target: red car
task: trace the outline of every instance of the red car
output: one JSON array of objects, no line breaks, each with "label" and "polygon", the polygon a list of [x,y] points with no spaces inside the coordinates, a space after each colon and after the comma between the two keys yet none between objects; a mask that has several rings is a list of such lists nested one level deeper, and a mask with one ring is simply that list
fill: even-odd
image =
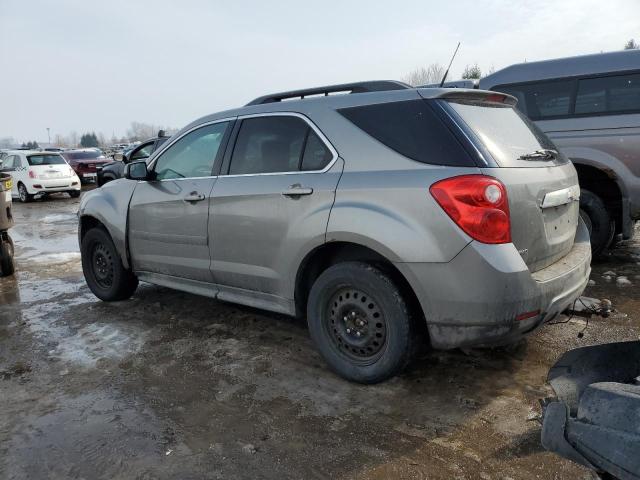
[{"label": "red car", "polygon": [[97,177],[97,168],[109,163],[109,160],[105,157],[101,151],[91,148],[85,149],[68,150],[61,153],[79,177],[82,183],[95,182]]}]

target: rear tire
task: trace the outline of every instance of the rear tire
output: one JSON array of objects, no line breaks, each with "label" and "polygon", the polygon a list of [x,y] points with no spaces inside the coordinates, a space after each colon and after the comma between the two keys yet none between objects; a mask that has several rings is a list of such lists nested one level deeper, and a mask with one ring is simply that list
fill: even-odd
[{"label": "rear tire", "polygon": [[613,238],[615,231],[615,223],[606,208],[604,203],[600,197],[588,190],[582,189],[580,200],[580,214],[585,222],[590,234],[591,247],[593,256],[599,256],[609,246]]},{"label": "rear tire", "polygon": [[12,239],[7,234],[5,239],[0,236],[0,277],[8,276],[12,275],[15,271],[14,258],[14,245]]},{"label": "rear tire", "polygon": [[396,375],[404,369],[411,357],[414,330],[409,308],[398,288],[387,275],[369,264],[358,262],[345,262],[330,267],[320,275],[311,288],[307,308],[307,318],[311,336],[320,352],[329,365],[337,374],[351,381],[366,384],[378,383]]},{"label": "rear tire", "polygon": [[138,287],[138,278],[129,270],[124,268],[120,257],[110,236],[104,228],[96,227],[89,230],[82,240],[81,248],[83,272],[87,283],[94,295],[104,301],[118,301],[130,298]]},{"label": "rear tire", "polygon": [[28,203],[32,201],[33,199],[34,195],[28,193],[28,189],[27,191],[25,184],[19,183],[18,188],[19,200],[23,203]]}]

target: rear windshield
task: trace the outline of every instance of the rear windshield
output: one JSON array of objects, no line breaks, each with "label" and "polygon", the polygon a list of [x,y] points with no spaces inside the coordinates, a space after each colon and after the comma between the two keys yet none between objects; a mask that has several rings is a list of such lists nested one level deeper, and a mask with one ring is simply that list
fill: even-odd
[{"label": "rear windshield", "polygon": [[539,158],[532,160],[522,160],[521,156],[531,154],[539,150],[546,149],[557,150],[556,146],[539,128],[520,112],[511,106],[499,105],[495,104],[463,102],[448,102],[451,107],[478,138],[497,164],[502,167],[538,167],[548,165],[555,165],[567,163],[567,158],[559,152],[557,160],[544,160]]},{"label": "rear windshield", "polygon": [[47,165],[57,165],[66,163],[64,159],[60,155],[54,154],[43,154],[41,155],[32,155],[27,157],[28,162],[30,166]]},{"label": "rear windshield", "polygon": [[419,162],[438,165],[457,166],[475,166],[475,163],[456,138],[434,111],[430,108],[425,100],[411,100],[344,108],[337,111],[376,140],[404,156]]},{"label": "rear windshield", "polygon": [[67,159],[72,160],[77,160],[96,159],[102,157],[102,155],[100,152],[92,151],[81,151],[79,152],[65,152],[64,155]]}]

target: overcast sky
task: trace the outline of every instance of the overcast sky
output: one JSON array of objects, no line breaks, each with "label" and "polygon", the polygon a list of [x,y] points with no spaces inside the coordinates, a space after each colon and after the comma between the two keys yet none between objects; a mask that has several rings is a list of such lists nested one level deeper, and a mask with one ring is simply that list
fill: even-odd
[{"label": "overcast sky", "polygon": [[148,0],[60,0],[56,1],[0,0],[0,137],[12,136],[19,141],[47,141],[46,127],[51,127],[51,135],[90,131],[122,136],[132,121],[180,127],[202,115],[244,104],[256,96],[274,91],[369,79],[398,79],[416,67],[434,62],[446,65],[458,40],[463,42],[449,78],[459,78],[466,64],[478,63],[482,69],[501,68],[513,63],[620,49],[630,37],[640,41],[640,0],[457,0],[453,1],[407,0],[395,2],[372,0],[358,2],[326,0],[322,2],[282,1]]}]

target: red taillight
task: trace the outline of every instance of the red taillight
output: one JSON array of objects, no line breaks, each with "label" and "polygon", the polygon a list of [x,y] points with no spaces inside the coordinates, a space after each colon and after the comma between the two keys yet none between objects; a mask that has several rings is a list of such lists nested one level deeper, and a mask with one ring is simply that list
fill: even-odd
[{"label": "red taillight", "polygon": [[36,178],[37,178],[34,172],[35,171],[29,170],[28,173],[29,178],[35,179]]},{"label": "red taillight", "polygon": [[437,202],[459,227],[474,239],[484,243],[493,244],[510,243],[511,241],[509,209],[506,188],[501,182],[492,177],[481,175],[464,175],[439,181],[431,186],[430,191]]}]

